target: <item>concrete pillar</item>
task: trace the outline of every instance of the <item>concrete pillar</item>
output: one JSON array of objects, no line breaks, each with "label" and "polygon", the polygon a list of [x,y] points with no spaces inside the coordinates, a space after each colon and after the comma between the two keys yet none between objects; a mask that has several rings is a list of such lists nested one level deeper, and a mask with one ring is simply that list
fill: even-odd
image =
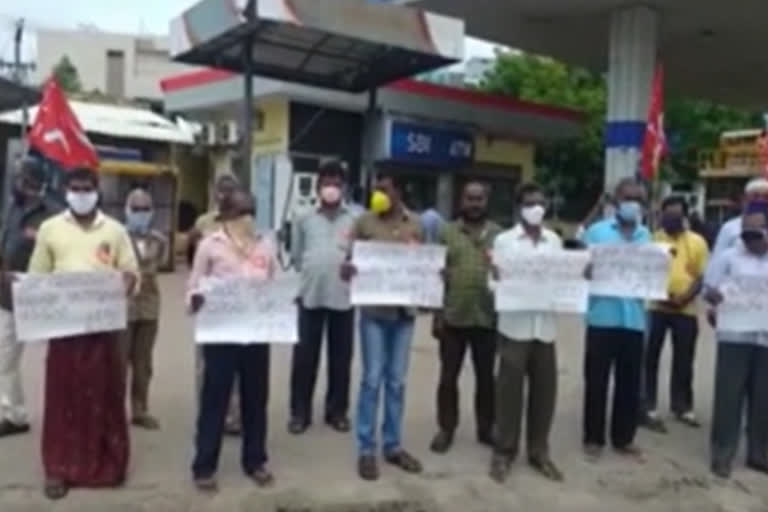
[{"label": "concrete pillar", "polygon": [[647,119],[653,77],[657,56],[660,22],[659,13],[653,8],[638,5],[625,7],[615,10],[611,15],[609,46],[607,117],[605,136],[605,187],[610,191],[620,179],[637,175]]}]

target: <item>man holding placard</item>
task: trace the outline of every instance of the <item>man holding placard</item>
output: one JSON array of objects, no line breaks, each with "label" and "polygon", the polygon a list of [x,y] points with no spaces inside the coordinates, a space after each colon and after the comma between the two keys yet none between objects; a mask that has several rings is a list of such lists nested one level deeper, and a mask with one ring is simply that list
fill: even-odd
[{"label": "man holding placard", "polygon": [[11,285],[16,278],[16,273],[22,273],[26,271],[40,224],[60,209],[44,200],[45,173],[39,161],[28,158],[21,161],[20,166],[13,178],[11,203],[5,214],[0,247],[0,256],[2,267],[0,275],[0,437],[26,433],[29,429],[20,370],[23,345],[18,338],[12,311]]},{"label": "man holding placard", "polygon": [[467,348],[471,351],[475,377],[475,411],[478,442],[491,446],[494,417],[494,373],[496,346],[495,315],[492,296],[488,288],[488,277],[490,268],[488,255],[496,236],[500,231],[499,226],[487,219],[488,207],[488,185],[471,180],[464,187],[461,194],[459,219],[444,226],[440,233],[439,240],[447,249],[445,276],[445,294],[443,312],[435,314],[434,333],[438,340],[441,366],[437,398],[437,411],[439,430],[431,444],[431,450],[437,453],[446,453],[452,445],[459,416],[459,398],[458,381]]},{"label": "man holding placard", "polygon": [[745,212],[723,224],[718,233],[712,253],[716,256],[728,249],[734,246],[739,242],[742,230],[742,225],[743,219],[746,214],[746,210],[750,204],[757,202],[761,202],[768,205],[768,179],[761,177],[750,180],[745,186],[742,206]]},{"label": "man holding placard", "polygon": [[[526,421],[528,463],[539,473],[551,480],[562,481],[563,475],[550,458],[548,440],[554,416],[557,391],[557,367],[555,341],[557,335],[556,314],[551,311],[504,311],[499,313],[497,327],[499,335],[499,367],[496,385],[496,439],[490,471],[491,478],[500,483],[506,482],[512,463],[518,454],[523,411],[527,410]],[[542,189],[534,183],[522,186],[519,194],[520,222],[513,228],[498,235],[493,245],[494,264],[505,256],[521,252],[545,253],[563,250],[560,236],[542,225],[546,211],[546,202]],[[495,279],[503,278],[504,270],[494,266]],[[524,391],[527,387],[528,393],[525,401]]]},{"label": "man holding placard", "polygon": [[349,252],[352,229],[355,219],[342,202],[345,173],[343,163],[337,160],[322,162],[318,172],[319,208],[297,222],[292,230],[293,240],[291,246],[293,264],[302,277],[299,293],[300,342],[293,349],[291,376],[290,421],[287,429],[294,435],[303,434],[312,422],[313,399],[323,339],[327,337],[328,355],[327,359],[328,383],[325,404],[325,422],[337,432],[347,432],[351,429],[348,415],[350,373],[353,350],[354,312],[350,303],[349,284],[341,280],[338,270]]},{"label": "man holding placard", "polygon": [[743,217],[741,239],[735,246],[725,250],[713,260],[705,278],[705,297],[717,310],[717,355],[711,439],[711,471],[718,476],[726,479],[731,475],[733,457],[737,454],[745,405],[747,418],[747,467],[762,473],[768,473],[768,306],[765,301],[768,296],[768,208],[763,202],[752,202],[747,206]]},{"label": "man holding placard", "polygon": [[[586,319],[587,323],[585,364],[584,429],[583,443],[586,454],[591,458],[599,457],[606,442],[606,409],[610,377],[613,370],[614,384],[610,439],[614,448],[619,454],[640,458],[641,453],[634,443],[639,413],[641,376],[646,315],[644,299],[609,295],[611,290],[605,290],[591,297]],[[644,186],[632,179],[625,179],[618,184],[614,195],[617,206],[615,217],[593,224],[584,235],[584,241],[591,248],[604,246],[625,247],[651,243],[650,231],[643,225],[644,208],[646,193]]]},{"label": "man holding placard", "polygon": [[[129,444],[125,406],[125,381],[118,341],[119,331],[91,333],[50,340],[46,366],[42,451],[46,479],[45,492],[50,499],[64,498],[71,486],[94,487],[118,486],[125,481],[129,456]],[[67,211],[49,219],[41,225],[29,266],[29,272],[33,274],[119,271],[123,273],[126,291],[132,293],[138,278],[138,267],[128,234],[122,225],[99,210],[98,175],[91,169],[76,169],[65,173]]]},{"label": "man holding placard", "polygon": [[698,427],[699,423],[693,410],[693,376],[698,328],[698,311],[696,300],[702,288],[702,282],[708,259],[708,244],[702,237],[686,227],[686,220],[688,216],[688,204],[682,196],[672,196],[663,200],[661,208],[661,229],[654,236],[655,241],[668,245],[672,252],[672,262],[669,275],[667,300],[656,301],[651,305],[649,335],[645,358],[644,425],[650,429],[659,432],[666,432],[666,428],[657,410],[657,388],[659,360],[667,333],[671,333],[673,355],[670,382],[670,407],[677,420],[691,427]]},{"label": "man holding placard", "polygon": [[[362,372],[358,403],[356,429],[359,450],[358,473],[363,480],[376,480],[379,476],[376,436],[380,390],[384,387],[384,421],[382,431],[384,456],[386,461],[409,473],[421,472],[422,464],[401,447],[401,437],[406,383],[414,325],[415,308],[394,306],[369,306],[361,308],[360,329],[362,360]],[[353,231],[353,240],[390,242],[398,244],[420,244],[423,239],[422,229],[418,218],[407,210],[401,200],[401,189],[394,176],[382,174],[378,176],[375,190],[371,198],[371,211],[358,218]],[[356,266],[350,261],[342,265],[341,272],[344,279],[353,279],[356,273]]]},{"label": "man holding placard", "polygon": [[[270,347],[267,340],[254,339],[248,343],[202,343],[203,375],[199,406],[194,460],[192,466],[193,479],[197,488],[205,493],[218,490],[216,475],[227,413],[235,377],[240,385],[240,401],[242,424],[242,470],[259,488],[271,485],[274,479],[266,464],[267,412],[270,366]],[[273,279],[277,267],[276,250],[271,239],[255,231],[255,205],[251,195],[238,188],[231,197],[231,204],[219,217],[221,228],[202,240],[197,252],[189,280],[189,301],[191,312],[199,314],[203,308],[216,306],[206,302],[206,280],[219,279],[265,281]],[[234,330],[239,326],[228,326]]]}]

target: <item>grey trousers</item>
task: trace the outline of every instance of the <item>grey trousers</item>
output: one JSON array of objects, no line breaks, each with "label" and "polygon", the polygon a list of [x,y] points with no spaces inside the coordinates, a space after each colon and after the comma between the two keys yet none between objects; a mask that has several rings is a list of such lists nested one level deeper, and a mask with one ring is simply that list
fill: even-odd
[{"label": "grey trousers", "polygon": [[[496,440],[495,453],[513,458],[518,454],[522,420],[524,413],[526,418],[526,431],[527,451],[529,459],[543,460],[549,458],[549,449],[548,440],[554,416],[557,393],[557,364],[555,344],[536,341],[512,341],[500,335],[498,348],[499,364],[495,393],[496,397]],[[527,387],[527,401],[524,392]]]},{"label": "grey trousers", "polygon": [[726,343],[718,342],[711,440],[711,463],[730,467],[738,448],[745,404],[747,408],[747,460],[759,464],[765,464],[768,460],[768,348],[752,344]]}]

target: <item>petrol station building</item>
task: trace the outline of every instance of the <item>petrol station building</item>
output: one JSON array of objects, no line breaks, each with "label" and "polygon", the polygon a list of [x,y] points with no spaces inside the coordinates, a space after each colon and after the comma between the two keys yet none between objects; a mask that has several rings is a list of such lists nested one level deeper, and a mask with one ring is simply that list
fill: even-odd
[{"label": "petrol station building", "polygon": [[[461,20],[403,6],[369,4],[355,0],[203,0],[172,23],[172,54],[181,61],[215,67],[168,78],[162,82],[166,108],[202,123],[220,173],[247,161],[245,176],[259,202],[259,225],[275,230],[295,212],[312,206],[314,198],[314,171],[320,158],[335,157],[348,161],[352,180],[365,188],[376,170],[392,171],[403,178],[407,204],[417,210],[434,207],[449,216],[462,182],[479,177],[492,183],[491,214],[502,223],[511,224],[515,189],[533,174],[534,146],[539,141],[577,135],[583,118],[579,112],[406,78],[462,59],[465,29]],[[250,147],[239,146],[245,138],[230,135],[227,126],[252,132]],[[242,47],[250,48],[251,61],[238,56]]]}]

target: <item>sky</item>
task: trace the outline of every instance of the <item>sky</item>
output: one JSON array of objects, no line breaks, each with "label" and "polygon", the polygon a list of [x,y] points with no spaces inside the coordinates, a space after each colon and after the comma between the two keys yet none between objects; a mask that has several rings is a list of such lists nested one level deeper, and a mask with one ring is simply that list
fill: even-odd
[{"label": "sky", "polygon": [[[31,35],[36,27],[67,28],[76,28],[80,25],[91,25],[103,31],[142,34],[167,34],[169,21],[188,7],[194,4],[197,0],[115,0],[111,1],[99,0],[26,0],[17,2],[7,1],[0,2],[0,59],[12,59],[12,42],[14,22],[19,17],[24,17]],[[466,57],[480,56],[492,58],[494,45],[478,40],[468,38],[466,45]],[[34,37],[29,37],[23,53],[30,59],[34,54]]]}]

